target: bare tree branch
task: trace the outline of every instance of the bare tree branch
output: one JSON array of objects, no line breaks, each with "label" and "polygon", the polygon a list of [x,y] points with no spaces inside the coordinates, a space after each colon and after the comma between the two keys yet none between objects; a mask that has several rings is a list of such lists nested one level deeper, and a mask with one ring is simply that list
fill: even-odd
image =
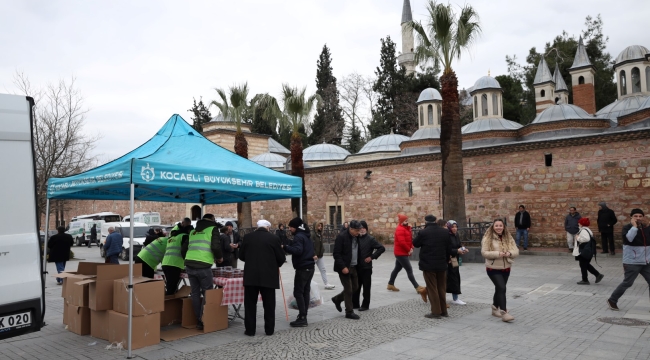
[{"label": "bare tree branch", "polygon": [[356,181],[353,175],[348,172],[337,172],[332,175],[324,177],[323,179],[326,189],[334,195],[336,199],[335,204],[335,209],[333,222],[336,229],[337,223],[338,207],[339,199],[344,196],[351,193],[355,186]]}]

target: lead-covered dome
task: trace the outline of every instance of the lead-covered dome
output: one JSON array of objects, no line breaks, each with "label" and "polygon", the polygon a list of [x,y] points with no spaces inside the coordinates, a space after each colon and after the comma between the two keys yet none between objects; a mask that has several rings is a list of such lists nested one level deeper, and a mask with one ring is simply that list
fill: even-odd
[{"label": "lead-covered dome", "polygon": [[472,94],[478,91],[492,89],[502,90],[502,89],[498,81],[494,78],[490,76],[483,76],[476,81],[471,92]]},{"label": "lead-covered dome", "polygon": [[550,122],[568,120],[592,120],[596,118],[589,114],[584,110],[577,106],[569,104],[561,104],[557,105],[552,105],[537,115],[531,124],[536,124]]},{"label": "lead-covered dome", "polygon": [[418,104],[422,102],[431,101],[442,101],[442,98],[438,90],[437,90],[433,88],[427,88],[421,92],[418,99],[416,103]]},{"label": "lead-covered dome", "polygon": [[391,134],[380,136],[367,142],[358,153],[385,152],[400,151],[399,145],[404,141],[410,140],[407,136],[396,134]]},{"label": "lead-covered dome", "polygon": [[408,139],[411,140],[434,139],[440,139],[440,128],[436,127],[423,127],[419,129]]},{"label": "lead-covered dome", "polygon": [[221,112],[211,119],[211,122],[234,122],[234,120],[232,120],[229,118],[225,118]]},{"label": "lead-covered dome", "polygon": [[640,109],[643,103],[650,99],[650,96],[640,95],[633,95],[625,97],[621,100],[617,100],[601,109],[595,114],[599,118],[604,118],[616,121],[618,117],[625,115]]},{"label": "lead-covered dome", "polygon": [[647,54],[650,54],[650,50],[644,46],[638,45],[633,45],[626,48],[616,57],[614,66],[617,66],[627,62],[638,60],[644,60]]},{"label": "lead-covered dome", "polygon": [[269,152],[279,154],[286,154],[288,155],[292,152],[286,148],[278,142],[273,139],[273,138],[269,137],[268,140],[268,144]]},{"label": "lead-covered dome", "polygon": [[461,132],[465,134],[475,133],[489,131],[497,131],[516,130],[522,127],[522,125],[516,122],[512,121],[502,118],[488,118],[474,121],[462,127]]},{"label": "lead-covered dome", "polygon": [[268,168],[276,169],[279,168],[284,168],[287,158],[283,156],[277,154],[271,153],[263,153],[256,156],[250,159],[250,160]]},{"label": "lead-covered dome", "polygon": [[323,143],[324,144],[319,144],[308,147],[303,150],[303,161],[321,161],[340,160],[344,160],[350,153],[345,149],[339,146],[331,144]]}]

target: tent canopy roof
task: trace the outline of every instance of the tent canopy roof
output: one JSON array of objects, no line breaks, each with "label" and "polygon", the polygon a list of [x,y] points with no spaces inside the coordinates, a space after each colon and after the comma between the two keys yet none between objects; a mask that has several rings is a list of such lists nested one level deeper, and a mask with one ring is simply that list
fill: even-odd
[{"label": "tent canopy roof", "polygon": [[48,182],[48,199],[130,200],[130,183],[135,185],[135,200],[189,203],[216,204],[292,198],[299,198],[302,194],[302,182],[300,178],[281,173],[267,168],[240,156],[215,144],[196,131],[180,116],[175,113],[150,140],[120,158],[85,172],[66,178],[51,178]]}]

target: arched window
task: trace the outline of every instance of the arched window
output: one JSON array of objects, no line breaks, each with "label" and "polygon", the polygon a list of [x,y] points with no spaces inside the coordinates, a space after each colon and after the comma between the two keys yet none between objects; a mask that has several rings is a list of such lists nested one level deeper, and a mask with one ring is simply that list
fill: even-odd
[{"label": "arched window", "polygon": [[540,93],[540,97],[543,98],[545,97],[545,90],[541,90]]},{"label": "arched window", "polygon": [[580,76],[578,80],[579,84],[584,84],[585,82],[585,80],[583,76]]},{"label": "arched window", "polygon": [[499,114],[498,109],[498,95],[496,94],[492,94],[492,101],[493,111],[493,115],[497,115]]},{"label": "arched window", "polygon": [[625,95],[627,94],[626,83],[626,75],[624,70],[621,70],[619,74],[620,86],[620,93],[621,95]]},{"label": "arched window", "polygon": [[423,126],[424,124],[423,108],[424,107],[420,106],[419,113],[420,122],[420,126]]},{"label": "arched window", "polygon": [[641,83],[640,70],[636,67],[634,67],[631,72],[632,89],[632,93],[634,93],[641,92]]},{"label": "arched window", "polygon": [[559,96],[558,98],[557,96],[555,99],[555,104],[558,104],[560,100]]},{"label": "arched window", "polygon": [[432,105],[428,105],[428,125],[433,125],[433,107]]},{"label": "arched window", "polygon": [[476,96],[474,96],[474,118],[478,117],[478,101]]},{"label": "arched window", "polygon": [[441,123],[441,104],[437,105],[437,125],[440,125]]},{"label": "arched window", "polygon": [[482,95],[481,106],[482,107],[481,112],[482,116],[487,116],[488,114],[488,101],[487,94],[484,94]]},{"label": "arched window", "polygon": [[648,66],[645,68],[646,86],[646,91],[650,92],[650,66]]}]

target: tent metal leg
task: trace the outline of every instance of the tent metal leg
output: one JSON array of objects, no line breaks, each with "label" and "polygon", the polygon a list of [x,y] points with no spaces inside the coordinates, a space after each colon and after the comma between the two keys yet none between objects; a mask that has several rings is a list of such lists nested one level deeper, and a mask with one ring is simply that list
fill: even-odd
[{"label": "tent metal leg", "polygon": [[[42,274],[44,281],[46,280],[47,266],[47,249],[49,234],[49,221],[50,203],[50,199],[46,199],[45,221],[44,236],[43,261]],[[39,236],[40,238],[40,233]]]},{"label": "tent metal leg", "polygon": [[127,358],[130,359],[132,358],[132,325],[133,291],[133,245],[134,223],[134,185],[132,182],[130,185],[130,225],[129,248],[129,291],[128,310],[129,314],[128,321],[128,351]]},{"label": "tent metal leg", "polygon": [[299,204],[299,217],[304,220],[306,219],[303,219],[303,210],[302,206],[303,202],[302,201],[302,197],[300,197]]}]

